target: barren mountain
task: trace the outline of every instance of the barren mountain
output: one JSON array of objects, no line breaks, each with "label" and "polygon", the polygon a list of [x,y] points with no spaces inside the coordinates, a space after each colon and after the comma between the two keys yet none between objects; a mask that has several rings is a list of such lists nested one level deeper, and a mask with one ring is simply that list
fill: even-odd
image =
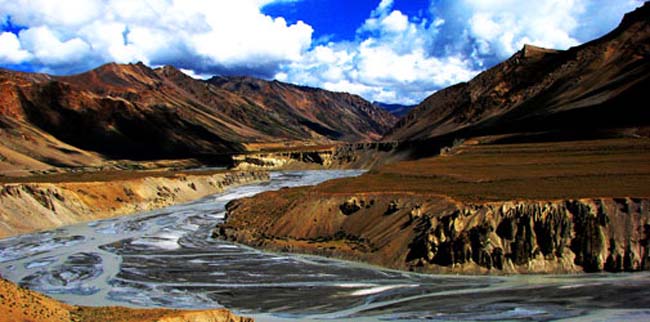
[{"label": "barren mountain", "polygon": [[271,122],[281,122],[277,129],[294,130],[291,134],[300,138],[316,138],[323,136],[333,140],[339,140],[351,142],[376,140],[381,138],[381,134],[394,125],[397,119],[391,114],[383,109],[377,107],[358,96],[345,93],[337,93],[315,88],[293,85],[276,81],[270,82],[248,77],[213,77],[208,83],[246,98],[251,105],[261,107],[268,113],[259,113],[269,118]]},{"label": "barren mountain", "polygon": [[386,136],[387,140],[413,141],[526,131],[553,131],[570,132],[584,135],[597,131],[626,130],[647,135],[650,118],[650,113],[643,103],[647,95],[646,91],[650,86],[650,3],[626,15],[618,28],[601,38],[565,51],[550,50],[527,45],[509,59],[480,74],[472,80],[442,90],[430,96],[400,121]]},{"label": "barren mountain", "polygon": [[219,78],[207,82],[194,79],[169,66],[154,70],[140,63],[126,65],[108,64],[82,74],[64,77],[0,70],[0,135],[3,139],[0,145],[0,160],[7,171],[17,168],[44,169],[52,165],[61,166],[94,165],[105,159],[171,159],[212,156],[245,151],[247,144],[273,143],[309,145],[337,142],[368,141],[378,139],[396,120],[392,115],[357,96],[246,78]]}]

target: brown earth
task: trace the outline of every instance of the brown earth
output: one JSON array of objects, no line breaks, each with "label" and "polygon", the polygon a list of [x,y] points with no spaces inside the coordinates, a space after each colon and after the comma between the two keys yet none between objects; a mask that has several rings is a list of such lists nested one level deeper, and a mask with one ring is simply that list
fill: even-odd
[{"label": "brown earth", "polygon": [[64,322],[73,321],[77,322],[88,321],[112,321],[135,322],[153,321],[166,322],[186,321],[207,322],[249,322],[253,319],[237,316],[225,309],[190,311],[163,309],[133,309],[121,307],[94,307],[74,306],[62,303],[33,291],[18,286],[0,277],[0,322],[16,322],[39,321]]},{"label": "brown earth", "polygon": [[273,250],[310,253],[363,261],[388,267],[429,272],[500,273],[560,273],[586,271],[629,271],[650,269],[650,151],[650,139],[619,139],[542,143],[500,144],[501,138],[485,137],[469,141],[452,149],[442,156],[386,165],[359,177],[334,180],[314,187],[295,188],[265,193],[228,204],[227,222],[215,229],[215,236]]},{"label": "brown earth", "polygon": [[0,237],[53,228],[60,226],[129,214],[168,206],[197,199],[207,195],[220,192],[229,187],[268,180],[268,173],[261,171],[204,171],[182,172],[134,172],[120,171],[122,172],[69,174],[53,175],[30,178],[13,178],[10,183],[0,183]]}]

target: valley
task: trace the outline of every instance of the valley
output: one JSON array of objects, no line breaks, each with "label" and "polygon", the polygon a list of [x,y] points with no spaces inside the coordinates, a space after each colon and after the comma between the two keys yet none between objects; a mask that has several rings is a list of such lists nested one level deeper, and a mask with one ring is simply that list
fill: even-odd
[{"label": "valley", "polygon": [[0,296],[0,320],[248,321],[321,320],[369,321],[386,320],[552,320],[571,319],[646,320],[649,315],[650,225],[650,116],[645,104],[650,77],[650,2],[623,16],[618,27],[599,38],[560,51],[526,44],[509,58],[478,73],[474,78],[436,91],[416,105],[372,103],[357,95],[245,76],[219,75],[198,80],[187,71],[170,65],[108,63],[79,74],[61,76],[0,69]]}]

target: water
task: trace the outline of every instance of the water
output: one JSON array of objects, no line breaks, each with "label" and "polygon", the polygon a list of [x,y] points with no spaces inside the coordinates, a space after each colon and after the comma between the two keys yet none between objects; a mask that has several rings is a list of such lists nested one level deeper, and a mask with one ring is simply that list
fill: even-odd
[{"label": "water", "polygon": [[334,178],[359,175],[361,171],[295,171],[273,173],[271,182],[240,187],[193,202],[141,214],[69,226],[49,231],[18,236],[0,241],[0,273],[6,278],[69,303],[84,305],[117,305],[135,307],[166,307],[199,309],[225,307],[260,320],[414,320],[527,320],[650,320],[650,276],[646,273],[561,276],[514,276],[510,277],[423,275],[382,269],[365,265],[317,257],[270,253],[211,238],[212,228],[223,220],[225,204],[231,200],[289,186],[310,185]]}]

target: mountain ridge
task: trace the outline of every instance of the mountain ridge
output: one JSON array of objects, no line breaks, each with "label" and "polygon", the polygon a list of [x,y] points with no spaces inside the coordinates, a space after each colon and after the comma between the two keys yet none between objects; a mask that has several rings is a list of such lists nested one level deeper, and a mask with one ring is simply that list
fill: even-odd
[{"label": "mountain ridge", "polygon": [[[626,15],[619,27],[600,38],[566,50],[553,50],[527,45],[508,59],[481,73],[468,82],[460,83],[437,92],[427,98],[402,119],[385,135],[384,139],[400,141],[419,141],[452,137],[465,137],[521,131],[562,131],[587,132],[599,126],[598,131],[635,128],[639,127],[644,134],[648,124],[648,112],[635,107],[633,103],[643,97],[643,91],[650,83],[649,45],[650,25],[650,3],[645,3],[642,7]],[[617,110],[617,105],[622,105],[621,110]]]},{"label": "mountain ridge", "polygon": [[[80,74],[65,76],[18,72],[0,68],[0,133],[7,138],[3,150],[15,151],[0,159],[11,159],[12,164],[0,167],[10,169],[32,169],[29,164],[38,163],[40,168],[48,168],[42,164],[66,167],[95,164],[114,159],[146,160],[192,158],[246,152],[248,145],[281,144],[287,146],[296,146],[375,141],[396,121],[395,117],[355,95],[308,88],[284,83],[250,79],[245,81],[270,89],[265,94],[242,92],[228,88],[230,83],[242,82],[236,78],[221,78],[221,82],[197,80],[170,66],[153,69],[141,63],[133,64],[110,63]],[[75,156],[88,154],[87,158],[73,158],[61,150],[73,151]],[[28,162],[19,161],[24,158],[33,159]],[[31,140],[22,139],[27,133]]]}]

